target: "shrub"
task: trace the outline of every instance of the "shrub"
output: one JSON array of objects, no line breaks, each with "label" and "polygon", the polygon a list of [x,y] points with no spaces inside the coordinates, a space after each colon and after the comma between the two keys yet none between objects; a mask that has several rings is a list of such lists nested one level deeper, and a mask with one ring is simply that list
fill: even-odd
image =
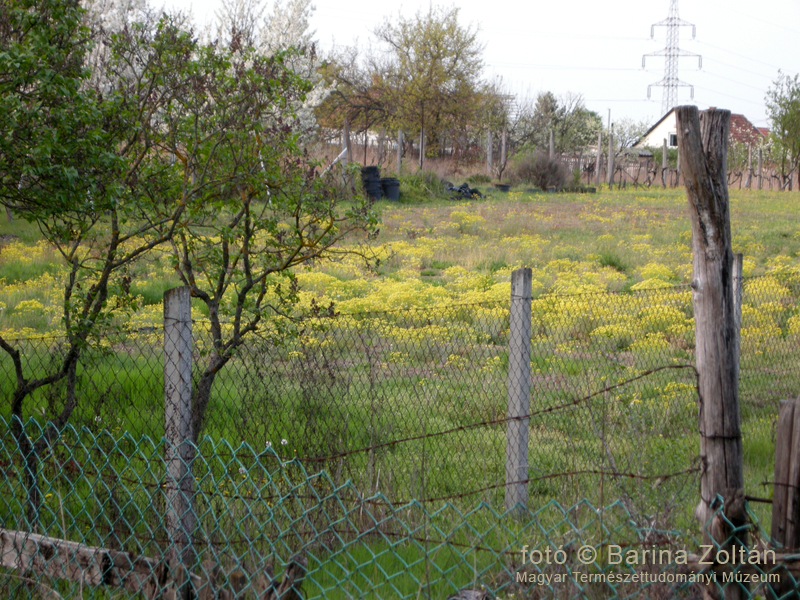
[{"label": "shrub", "polygon": [[487,175],[478,173],[479,174],[474,174],[468,177],[466,181],[471,185],[480,185],[487,184],[491,182],[491,178]]},{"label": "shrub", "polygon": [[433,171],[423,171],[410,174],[404,174],[400,176],[400,182],[401,200],[413,202],[425,201],[437,198],[444,199],[448,197],[444,186],[438,175]]},{"label": "shrub", "polygon": [[516,159],[512,168],[512,176],[520,181],[534,185],[544,190],[554,187],[559,188],[563,187],[570,175],[568,171],[558,160],[549,158],[547,154],[541,153],[534,154],[524,154]]}]

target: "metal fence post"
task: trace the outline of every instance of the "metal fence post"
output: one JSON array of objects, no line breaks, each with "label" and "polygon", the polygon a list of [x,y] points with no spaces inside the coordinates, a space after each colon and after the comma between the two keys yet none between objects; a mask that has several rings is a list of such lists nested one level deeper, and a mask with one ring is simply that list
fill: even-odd
[{"label": "metal fence post", "polygon": [[191,465],[194,453],[191,443],[192,355],[191,304],[189,287],[177,287],[164,292],[164,335],[165,437],[166,478],[165,485],[166,506],[165,523],[169,545],[167,557],[178,587],[176,598],[188,600],[192,595],[191,584],[187,576],[194,562],[192,539],[195,521],[192,503],[194,486]]},{"label": "metal fence post", "polygon": [[530,364],[531,344],[531,314],[532,272],[530,268],[521,268],[512,272],[511,286],[509,332],[508,389],[505,508],[508,510],[517,507],[521,510],[525,510],[527,502],[529,418],[529,403],[531,372]]}]

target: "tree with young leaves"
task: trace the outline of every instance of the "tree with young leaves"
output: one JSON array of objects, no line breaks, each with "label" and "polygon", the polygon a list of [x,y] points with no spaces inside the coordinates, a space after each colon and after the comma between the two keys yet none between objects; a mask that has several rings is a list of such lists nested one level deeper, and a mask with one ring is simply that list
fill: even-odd
[{"label": "tree with young leaves", "polygon": [[[330,178],[320,178],[301,141],[308,129],[298,113],[313,85],[292,68],[295,49],[277,50],[267,57],[239,44],[202,43],[174,17],[125,24],[115,35],[102,38],[109,51],[96,55],[103,77],[93,77],[87,65],[91,41],[79,5],[61,0],[10,0],[0,6],[0,202],[18,216],[35,223],[66,263],[63,310],[65,350],[43,373],[31,374],[23,347],[0,336],[0,346],[13,361],[17,381],[10,405],[13,426],[25,464],[30,525],[35,529],[41,498],[38,488],[38,465],[42,453],[74,413],[81,399],[77,381],[86,348],[96,344],[122,311],[136,305],[130,289],[134,263],[156,248],[172,249],[178,275],[208,307],[213,346],[195,400],[200,410],[194,434],[199,435],[203,411],[215,376],[246,338],[276,312],[295,318],[291,268],[336,255],[341,239],[356,229],[371,231],[376,219],[366,201],[340,206]],[[57,397],[44,417],[50,423],[36,443],[25,434],[23,423],[32,416],[28,400],[36,390],[57,385]]]},{"label": "tree with young leaves", "polygon": [[[173,202],[171,212],[161,211],[161,204],[176,197],[180,179],[163,165],[157,139],[161,127],[157,117],[174,98],[186,93],[171,74],[185,62],[185,39],[166,26],[160,28],[147,52],[139,48],[117,59],[116,66],[124,66],[125,74],[112,73],[102,91],[90,85],[91,73],[85,66],[91,45],[89,29],[82,25],[85,13],[74,0],[9,0],[0,6],[0,202],[15,215],[36,224],[45,238],[59,253],[68,271],[64,281],[63,311],[64,351],[44,370],[33,371],[20,343],[0,337],[0,347],[12,359],[16,381],[10,404],[11,423],[25,464],[25,479],[29,490],[27,512],[31,527],[35,528],[41,497],[38,490],[38,459],[78,405],[76,382],[81,356],[129,299],[125,269],[152,249],[169,240],[184,206]],[[31,415],[25,401],[38,389],[59,385],[64,389],[62,399],[50,406],[51,413],[44,416],[50,423],[36,443],[25,433],[23,424]]]},{"label": "tree with young leaves", "polygon": [[483,47],[478,40],[476,29],[459,24],[459,9],[455,7],[446,8],[431,6],[427,12],[418,11],[412,19],[401,16],[387,20],[375,30],[375,35],[386,48],[391,58],[387,68],[374,74],[373,85],[385,105],[394,107],[397,125],[410,135],[424,134],[426,147],[438,150],[440,135],[449,128],[464,127],[479,106],[475,101],[481,90],[480,78],[483,65],[482,55]]},{"label": "tree with young leaves", "polygon": [[193,436],[196,441],[202,432],[206,411],[217,375],[249,337],[277,322],[276,315],[291,320],[309,316],[296,311],[295,267],[355,253],[370,261],[367,252],[340,243],[356,232],[372,233],[377,220],[368,200],[360,198],[343,205],[335,184],[336,174],[330,172],[322,178],[303,145],[304,123],[293,107],[300,106],[314,83],[296,75],[289,66],[295,49],[291,48],[266,56],[253,47],[232,44],[193,47],[192,89],[162,116],[166,150],[175,155],[200,189],[186,201],[186,210],[171,241],[175,268],[181,280],[207,308],[211,345],[193,395]]},{"label": "tree with young leaves", "polygon": [[770,124],[770,145],[773,158],[778,164],[783,181],[781,185],[790,187],[794,174],[800,172],[800,74],[791,77],[787,74],[781,72],[767,93],[766,101]]}]

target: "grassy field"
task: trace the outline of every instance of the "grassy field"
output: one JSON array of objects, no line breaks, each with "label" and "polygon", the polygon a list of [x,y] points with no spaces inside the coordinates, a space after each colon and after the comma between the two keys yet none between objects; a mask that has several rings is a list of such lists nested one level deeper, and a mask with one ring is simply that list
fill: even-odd
[{"label": "grassy field", "polygon": [[[691,235],[687,204],[682,189],[632,189],[594,194],[539,194],[521,191],[493,192],[487,200],[381,203],[382,227],[374,250],[384,259],[377,273],[367,270],[354,257],[335,263],[313,265],[298,272],[305,300],[334,301],[341,312],[436,306],[507,299],[510,271],[523,265],[534,268],[534,291],[570,293],[629,290],[689,282],[691,270]],[[64,273],[53,250],[38,242],[37,231],[29,223],[0,223],[0,239],[5,240],[0,258],[0,308],[0,331],[31,333],[58,332],[60,319],[59,280]],[[744,276],[795,272],[795,257],[800,248],[800,229],[795,218],[798,193],[731,191],[731,215],[734,251],[745,254]],[[145,308],[130,320],[131,327],[160,326],[162,292],[177,283],[168,257],[155,255],[131,270],[133,292],[141,295]]]},{"label": "grassy field", "polygon": [[[694,527],[691,515],[697,494],[696,472],[667,477],[694,468],[698,447],[694,377],[690,368],[647,372],[693,362],[690,223],[683,190],[629,190],[585,195],[493,192],[484,200],[381,203],[382,227],[373,249],[382,259],[377,273],[350,259],[299,270],[302,304],[334,302],[340,315],[281,341],[268,334],[256,339],[229,364],[217,380],[205,434],[259,450],[270,444],[283,458],[300,457],[310,473],[324,467],[334,488],[348,480],[363,495],[379,492],[400,504],[413,499],[434,499],[431,509],[448,500],[457,506],[502,505],[504,471],[509,279],[512,270],[525,265],[533,269],[532,411],[544,411],[530,422],[531,505],[570,504],[587,497],[596,504],[622,499],[635,520],[684,529]],[[734,251],[744,253],[741,389],[747,494],[769,497],[774,447],[774,421],[779,400],[800,392],[800,225],[794,217],[800,193],[731,191],[731,211]],[[142,296],[142,309],[119,320],[127,326],[85,356],[78,375],[81,408],[72,422],[98,435],[162,436],[163,377],[160,338],[162,292],[176,284],[167,256],[155,256],[131,269],[132,289]],[[56,255],[26,223],[0,224],[0,332],[25,348],[30,373],[41,373],[60,352],[60,279],[65,275]],[[38,393],[29,403],[30,416],[43,421],[61,405],[58,387]],[[338,570],[320,565],[319,590],[327,590]],[[198,309],[195,328],[202,361],[203,313]],[[214,468],[218,476],[237,476],[227,463]],[[12,382],[10,370],[0,386],[7,398]],[[366,558],[380,544],[359,550]],[[407,517],[420,526],[420,514]],[[249,503],[237,493],[244,511]]]}]

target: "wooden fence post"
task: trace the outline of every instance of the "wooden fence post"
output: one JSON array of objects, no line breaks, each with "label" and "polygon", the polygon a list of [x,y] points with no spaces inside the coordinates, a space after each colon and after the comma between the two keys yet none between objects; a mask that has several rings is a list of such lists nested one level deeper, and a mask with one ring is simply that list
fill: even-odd
[{"label": "wooden fence post", "polygon": [[500,163],[498,169],[499,171],[498,176],[498,180],[502,180],[502,174],[505,169],[507,161],[507,129],[504,128],[502,132],[501,138],[500,155]]},{"label": "wooden fence post", "polygon": [[422,170],[424,166],[425,137],[425,130],[423,126],[420,131],[419,146],[419,169]]},{"label": "wooden fence post", "polygon": [[608,181],[609,189],[612,189],[614,180],[614,161],[613,138],[614,137],[613,130],[613,124],[609,129],[609,143],[608,166]]},{"label": "wooden fence post", "polygon": [[[728,541],[730,530],[725,527],[716,528],[707,526],[719,507],[716,502],[718,494],[728,500],[725,507],[726,516],[731,501],[740,498],[743,512],[743,469],[738,386],[738,337],[734,280],[734,257],[732,252],[726,165],[731,111],[711,109],[700,114],[696,106],[681,106],[676,109],[679,152],[692,221],[693,277],[692,281],[700,410],[699,419],[701,468],[700,485],[700,500],[695,513],[701,524],[705,544],[718,544],[723,547],[746,545],[746,534],[742,530],[736,533],[737,540]],[[737,584],[725,587],[725,598],[744,598],[748,592]],[[703,593],[710,598],[718,597],[716,587],[706,586]]]},{"label": "wooden fence post", "polygon": [[[781,401],[776,433],[771,536],[773,545],[789,549],[800,548],[800,399]],[[772,584],[777,596],[796,599],[800,596],[795,589],[794,595],[786,596],[792,589],[791,580],[786,572],[781,569],[779,584]]]},{"label": "wooden fence post", "polygon": [[511,273],[511,285],[509,333],[508,389],[505,506],[506,510],[517,508],[521,511],[527,507],[528,452],[529,426],[529,406],[531,371],[530,364],[531,342],[531,316],[532,272],[530,268],[520,268]]},{"label": "wooden fence post", "polygon": [[347,150],[345,164],[353,162],[353,157],[349,124],[349,120],[346,116],[344,122],[342,134],[342,148]]},{"label": "wooden fence post", "polygon": [[188,575],[195,561],[192,545],[192,537],[195,525],[195,517],[192,506],[194,482],[192,471],[193,448],[191,444],[192,355],[191,308],[190,288],[184,286],[167,290],[164,294],[164,347],[165,359],[164,374],[165,396],[165,454],[167,469],[165,484],[166,507],[165,524],[169,544],[167,559],[178,589],[176,599],[189,600],[193,595]]},{"label": "wooden fence post", "polygon": [[763,188],[763,174],[762,170],[763,166],[763,149],[759,147],[758,152],[758,170],[757,189],[760,190]]},{"label": "wooden fence post", "polygon": [[595,176],[595,186],[599,188],[600,180],[601,159],[602,149],[602,132],[598,132],[597,151],[596,155]]},{"label": "wooden fence post", "polygon": [[744,183],[744,187],[749,190],[752,186],[753,171],[752,158],[753,158],[752,153],[752,142],[748,146],[748,160],[747,175],[746,179]]},{"label": "wooden fence post", "polygon": [[397,159],[396,157],[397,163],[397,171],[398,177],[401,173],[402,161],[403,131],[402,130],[398,130],[397,141]]},{"label": "wooden fence post", "polygon": [[666,138],[663,139],[662,154],[662,171],[661,175],[662,181],[662,188],[666,188],[667,184],[668,155],[668,149],[667,142]]},{"label": "wooden fence post", "polygon": [[493,166],[493,145],[492,134],[491,130],[487,130],[487,145],[486,149],[487,169],[487,175],[491,178],[493,174],[492,170]]}]

